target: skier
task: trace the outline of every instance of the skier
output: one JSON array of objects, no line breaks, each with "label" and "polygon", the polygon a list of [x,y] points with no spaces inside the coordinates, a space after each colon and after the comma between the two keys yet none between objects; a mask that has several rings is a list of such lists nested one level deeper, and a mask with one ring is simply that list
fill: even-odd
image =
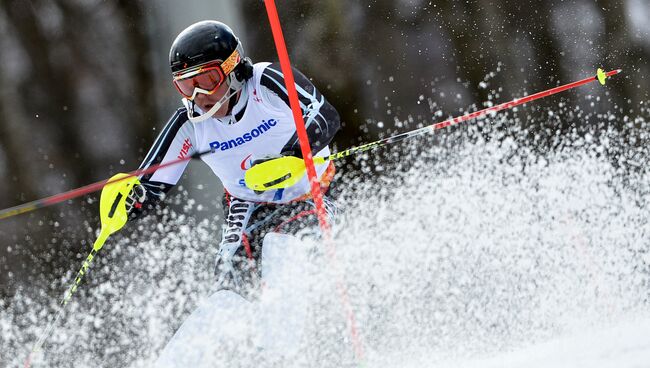
[{"label": "skier", "polygon": [[[183,105],[170,118],[141,165],[140,170],[208,150],[214,151],[201,157],[221,181],[225,190],[223,197],[225,220],[215,266],[217,290],[207,308],[221,308],[222,323],[229,323],[227,315],[236,316],[244,308],[260,299],[262,278],[266,258],[278,259],[278,255],[265,257],[262,250],[271,233],[282,243],[291,242],[285,237],[307,227],[317,225],[315,207],[310,195],[310,187],[307,177],[289,188],[260,192],[255,192],[244,185],[245,171],[260,162],[287,155],[302,157],[282,71],[278,63],[254,63],[246,56],[239,40],[228,26],[220,22],[210,20],[196,23],[183,30],[172,43],[169,58],[174,86],[181,95]],[[303,74],[294,69],[293,72],[313,156],[326,156],[330,154],[329,145],[340,126],[340,119],[336,110]],[[153,208],[178,181],[187,165],[186,163],[163,168],[140,178],[141,184],[133,189],[127,201],[127,209],[132,219]],[[335,173],[332,163],[315,167],[325,194]],[[183,324],[199,328],[209,310],[201,310],[193,322],[191,317]],[[336,208],[326,194],[324,199],[329,217],[334,215]],[[164,352],[171,359],[172,349],[168,346]]]}]

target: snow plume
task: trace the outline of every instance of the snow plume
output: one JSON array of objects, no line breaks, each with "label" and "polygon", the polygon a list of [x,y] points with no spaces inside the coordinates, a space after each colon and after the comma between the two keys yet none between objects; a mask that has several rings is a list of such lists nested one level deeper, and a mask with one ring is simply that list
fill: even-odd
[{"label": "snow plume", "polygon": [[[457,138],[432,144],[430,136],[399,147],[400,161],[411,164],[386,166],[381,176],[366,175],[346,184],[338,202],[343,211],[335,230],[337,267],[345,272],[333,276],[328,258],[315,253],[311,288],[303,297],[311,307],[306,336],[298,356],[278,366],[356,367],[347,321],[334,282],[342,276],[355,314],[368,367],[400,367],[447,366],[453,367],[552,366],[638,366],[650,360],[650,316],[647,312],[650,280],[650,217],[648,211],[650,176],[641,164],[649,159],[645,135],[622,138],[611,132],[598,137],[569,138],[560,148],[543,152],[520,143],[525,133],[497,130],[489,133],[458,129],[442,133]],[[34,362],[33,367],[150,367],[159,352],[186,316],[213,291],[213,261],[220,234],[218,221],[196,221],[190,216],[168,211],[161,221],[146,220],[106,244],[41,354]],[[18,367],[52,313],[58,300],[19,292],[0,317],[1,343],[0,366]],[[259,356],[251,364],[250,346],[243,345],[229,367],[264,366]],[[53,286],[63,292],[72,279],[73,269]],[[367,163],[376,171],[383,158]],[[501,124],[512,125],[512,119],[503,114]],[[648,131],[644,121],[637,120],[635,124]],[[600,345],[607,336],[617,337]]]},{"label": "snow plume", "polygon": [[[42,353],[36,355],[32,367],[141,367],[150,366],[158,350],[162,348],[182,321],[195,307],[199,299],[209,293],[214,255],[220,231],[217,225],[206,220],[198,223],[190,217],[164,209],[160,223],[149,217],[135,226],[127,225],[124,231],[127,235],[112,237],[96,257],[83,283],[66,307],[60,322],[46,342]],[[1,319],[3,342],[1,365],[8,363],[8,367],[20,366],[45,325],[53,318],[60,300],[42,295],[35,299],[26,296],[24,291],[19,291]],[[55,283],[62,294],[75,277],[76,267]]]},{"label": "snow plume", "polygon": [[[340,257],[344,262],[368,350],[369,365],[378,367],[409,366],[415,367],[440,365],[463,366],[462,361],[521,348],[580,330],[615,323],[623,316],[647,309],[650,280],[650,219],[648,212],[650,189],[648,172],[636,173],[613,167],[609,160],[590,148],[567,148],[558,153],[538,155],[507,138],[499,142],[478,141],[451,152],[443,148],[431,149],[419,155],[414,166],[404,174],[398,186],[387,180],[382,183],[361,183],[360,193],[376,193],[349,207],[347,219],[338,236]],[[639,342],[646,354],[629,364],[633,365],[650,360],[650,337]],[[576,359],[582,352],[577,350],[562,363],[580,367]],[[520,360],[518,366],[529,366],[530,361]],[[616,363],[618,351],[606,365]],[[650,313],[641,320],[647,328]]]}]

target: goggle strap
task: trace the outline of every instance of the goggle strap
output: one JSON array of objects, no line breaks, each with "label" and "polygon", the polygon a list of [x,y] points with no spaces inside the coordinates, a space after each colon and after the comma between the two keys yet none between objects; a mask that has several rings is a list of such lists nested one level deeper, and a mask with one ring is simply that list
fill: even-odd
[{"label": "goggle strap", "polygon": [[228,76],[236,67],[239,63],[241,59],[239,52],[235,49],[231,55],[224,61],[222,63],[220,66],[225,76]]}]

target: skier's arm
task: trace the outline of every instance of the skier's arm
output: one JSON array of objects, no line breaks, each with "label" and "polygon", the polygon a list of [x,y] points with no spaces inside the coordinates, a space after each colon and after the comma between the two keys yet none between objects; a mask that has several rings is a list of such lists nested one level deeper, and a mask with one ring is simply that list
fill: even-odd
[{"label": "skier's arm", "polygon": [[[313,154],[319,152],[329,144],[340,127],[340,118],[337,111],[301,72],[293,68],[293,74],[307,133]],[[261,83],[263,87],[262,96],[272,103],[289,106],[289,100],[285,85],[284,77],[281,71],[279,63],[273,63],[265,68],[261,78]],[[289,140],[283,148],[281,154],[302,157],[298,136],[296,132]]]},{"label": "skier's arm", "polygon": [[[195,153],[194,143],[195,137],[193,125],[188,121],[185,108],[180,108],[171,117],[155,141],[152,147],[139,168],[141,170],[192,155]],[[167,192],[178,182],[189,161],[184,161],[177,164],[160,169],[140,177],[141,186],[133,189],[127,201],[127,209],[131,218],[137,217],[143,213],[153,209],[164,197]]]}]

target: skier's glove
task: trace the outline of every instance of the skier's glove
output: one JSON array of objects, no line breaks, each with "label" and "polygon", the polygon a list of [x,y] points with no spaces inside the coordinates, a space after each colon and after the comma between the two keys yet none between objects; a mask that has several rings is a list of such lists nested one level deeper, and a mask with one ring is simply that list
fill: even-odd
[{"label": "skier's glove", "polygon": [[268,154],[254,159],[252,162],[251,168],[252,167],[256,165],[279,158],[284,157],[284,155],[280,154]]},{"label": "skier's glove", "polygon": [[128,214],[130,218],[135,218],[142,210],[143,204],[147,198],[146,191],[145,187],[141,184],[137,184],[133,186],[131,191],[125,200],[126,209]]}]

